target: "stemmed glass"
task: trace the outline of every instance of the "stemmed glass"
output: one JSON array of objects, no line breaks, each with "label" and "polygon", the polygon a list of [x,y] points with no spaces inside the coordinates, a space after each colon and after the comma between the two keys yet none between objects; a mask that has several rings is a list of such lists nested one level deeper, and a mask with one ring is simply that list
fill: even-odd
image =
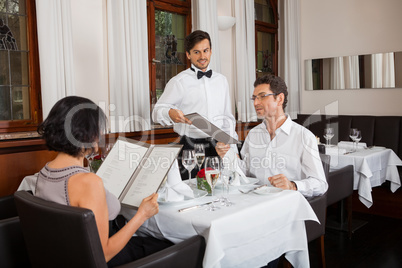
[{"label": "stemmed glass", "polygon": [[93,162],[95,155],[96,157],[96,153],[92,151],[90,154],[86,154],[85,157],[87,161],[88,164],[88,168],[91,172],[91,168],[92,160]]},{"label": "stemmed glass", "polygon": [[327,145],[328,147],[331,146],[330,142],[331,140],[334,136],[334,129],[332,128],[327,128],[325,129],[324,130],[324,136],[323,136],[326,140]]},{"label": "stemmed glass", "polygon": [[200,170],[205,158],[205,153],[204,144],[195,144],[194,148],[195,154],[196,159],[198,168]]},{"label": "stemmed glass", "polygon": [[[211,195],[214,196],[214,189],[219,177],[220,173],[220,161],[219,157],[207,157],[205,160],[205,177],[207,181],[211,188]],[[214,202],[212,202],[210,206],[206,210],[214,211],[220,208],[218,208],[214,206]]]},{"label": "stemmed glass", "polygon": [[356,144],[356,151],[358,148],[358,144],[362,138],[361,133],[361,131],[359,130],[356,131],[356,136],[354,140]]},{"label": "stemmed glass", "polygon": [[355,128],[351,128],[353,129],[350,129],[349,137],[352,139],[353,143],[353,147],[352,152],[356,151],[355,148],[355,142],[358,134],[358,130]]},{"label": "stemmed glass", "polygon": [[182,163],[184,167],[188,170],[189,176],[189,181],[191,178],[191,172],[195,166],[196,165],[195,152],[194,150],[183,150],[182,159]]},{"label": "stemmed glass", "polygon": [[102,147],[101,157],[102,161],[104,161],[109,153],[113,147],[113,145],[114,144],[111,143],[107,144],[103,149]]},{"label": "stemmed glass", "polygon": [[229,200],[227,196],[229,195],[230,188],[230,182],[233,180],[234,176],[234,172],[232,167],[233,165],[229,162],[225,161],[225,159],[222,159],[221,166],[221,177],[223,189],[222,197],[220,198],[221,202],[221,205],[226,206],[231,206],[233,203]]}]

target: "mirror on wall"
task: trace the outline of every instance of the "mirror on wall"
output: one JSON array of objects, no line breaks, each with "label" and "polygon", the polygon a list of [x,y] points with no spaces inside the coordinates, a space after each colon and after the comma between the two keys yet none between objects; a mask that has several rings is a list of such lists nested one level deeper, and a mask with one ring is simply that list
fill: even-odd
[{"label": "mirror on wall", "polygon": [[306,90],[323,90],[346,89],[381,88],[402,88],[402,52],[390,52],[386,53],[379,53],[366,55],[346,56],[316,59],[310,59],[305,61],[305,86]]}]

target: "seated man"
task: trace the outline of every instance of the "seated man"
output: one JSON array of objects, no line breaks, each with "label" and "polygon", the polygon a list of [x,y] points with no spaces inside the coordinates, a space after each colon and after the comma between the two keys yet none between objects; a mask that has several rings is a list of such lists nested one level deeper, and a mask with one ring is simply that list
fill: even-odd
[{"label": "seated man", "polygon": [[[259,178],[261,184],[270,184],[276,187],[284,189],[297,190],[307,197],[315,196],[324,194],[327,190],[328,186],[318,150],[317,141],[313,133],[304,127],[292,121],[289,115],[283,113],[287,103],[287,97],[288,93],[286,84],[281,78],[271,75],[267,75],[257,78],[254,84],[255,89],[252,98],[258,118],[263,119],[262,123],[251,130],[248,135],[245,141],[241,151],[242,160],[238,159],[240,166],[247,176]],[[229,149],[229,146],[218,142],[217,151],[220,156],[224,156]]]}]

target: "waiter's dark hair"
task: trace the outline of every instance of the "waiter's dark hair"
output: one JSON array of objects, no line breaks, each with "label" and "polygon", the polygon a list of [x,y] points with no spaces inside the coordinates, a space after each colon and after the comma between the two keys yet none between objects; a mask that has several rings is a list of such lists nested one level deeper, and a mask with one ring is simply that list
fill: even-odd
[{"label": "waiter's dark hair", "polygon": [[212,50],[212,46],[210,37],[208,33],[200,30],[196,30],[190,34],[185,38],[185,49],[189,54],[190,52],[190,51],[196,44],[205,39],[206,39],[209,41],[210,47]]},{"label": "waiter's dark hair", "polygon": [[95,142],[99,143],[106,130],[106,116],[100,107],[90,100],[86,98],[75,96],[69,96],[60,100],[54,105],[45,121],[39,125],[38,132],[45,141],[49,150],[59,152],[65,153],[74,157],[81,156],[88,150],[94,150],[93,146]]},{"label": "waiter's dark hair", "polygon": [[278,95],[282,93],[284,94],[284,101],[282,106],[284,110],[285,109],[288,99],[287,100],[288,93],[287,86],[284,80],[281,78],[277,76],[270,74],[268,74],[257,78],[255,82],[254,83],[254,88],[262,84],[269,84],[270,86],[270,90],[275,94],[274,98],[276,99],[276,95]]}]

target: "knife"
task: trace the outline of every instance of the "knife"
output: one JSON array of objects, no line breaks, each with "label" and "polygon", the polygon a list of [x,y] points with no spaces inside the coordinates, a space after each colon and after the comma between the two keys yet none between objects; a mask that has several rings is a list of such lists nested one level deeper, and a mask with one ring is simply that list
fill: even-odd
[{"label": "knife", "polygon": [[185,208],[179,209],[178,212],[183,212],[198,208],[203,207],[201,206],[205,206],[213,203],[211,202],[213,201],[202,204],[197,205]]}]

